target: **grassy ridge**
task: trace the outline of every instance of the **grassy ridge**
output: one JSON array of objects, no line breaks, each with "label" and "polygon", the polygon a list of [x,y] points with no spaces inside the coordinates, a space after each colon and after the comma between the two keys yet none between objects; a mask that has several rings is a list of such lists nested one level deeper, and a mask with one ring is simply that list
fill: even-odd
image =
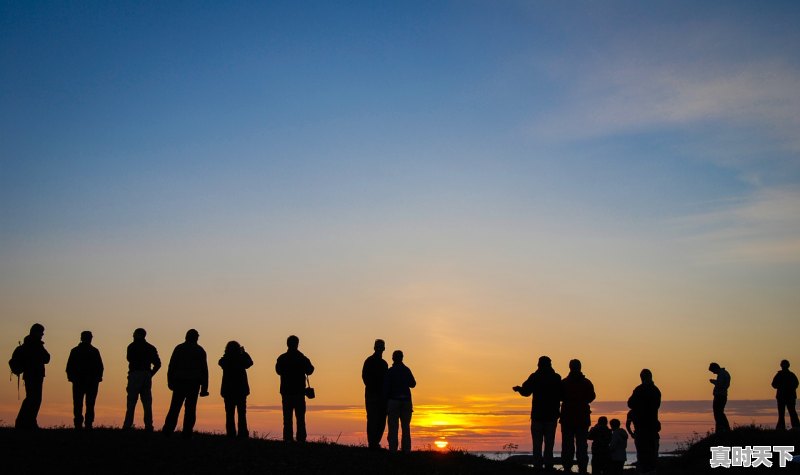
[{"label": "grassy ridge", "polygon": [[90,432],[76,432],[71,429],[46,429],[31,433],[19,433],[3,427],[0,431],[0,446],[6,455],[0,465],[0,471],[7,474],[130,474],[140,475],[163,474],[363,474],[512,474],[529,473],[529,469],[509,463],[497,462],[460,452],[414,452],[410,454],[391,454],[386,451],[373,452],[365,448],[323,443],[287,444],[278,441],[257,439],[231,440],[219,435],[197,434],[189,441],[176,436],[168,438],[159,433],[148,434],[141,431],[123,431],[116,429],[96,429]]}]

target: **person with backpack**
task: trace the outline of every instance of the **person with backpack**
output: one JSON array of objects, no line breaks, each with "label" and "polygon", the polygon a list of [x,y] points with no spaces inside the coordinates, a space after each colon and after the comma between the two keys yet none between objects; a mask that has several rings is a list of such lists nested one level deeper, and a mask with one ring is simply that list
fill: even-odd
[{"label": "person with backpack", "polygon": [[44,347],[43,339],[45,327],[37,322],[31,328],[28,336],[24,338],[23,343],[16,348],[9,363],[13,373],[23,378],[26,396],[21,405],[15,424],[16,430],[31,430],[38,429],[37,419],[42,400],[43,382],[45,375],[45,366],[50,360],[50,355]]},{"label": "person with backpack", "polygon": [[[72,383],[73,395],[74,428],[78,430],[84,428],[90,431],[93,427],[95,402],[98,392],[99,384],[102,380],[104,368],[100,353],[96,347],[92,346],[93,334],[89,331],[82,331],[80,337],[80,343],[71,350],[66,367],[67,379]],[[83,413],[84,398],[86,406],[85,419]]]}]

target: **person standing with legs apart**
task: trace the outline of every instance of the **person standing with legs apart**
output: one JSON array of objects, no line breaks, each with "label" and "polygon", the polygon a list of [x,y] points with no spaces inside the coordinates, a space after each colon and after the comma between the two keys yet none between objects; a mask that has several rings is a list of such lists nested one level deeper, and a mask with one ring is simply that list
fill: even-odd
[{"label": "person standing with legs apart", "polygon": [[152,378],[159,370],[162,364],[156,348],[145,340],[146,332],[144,328],[137,328],[133,334],[133,342],[127,346],[127,359],[129,366],[127,385],[127,406],[122,429],[127,430],[132,428],[136,404],[141,399],[143,410],[145,432],[153,432],[152,397]]},{"label": "person standing with legs apart", "polygon": [[709,364],[709,371],[715,374],[718,378],[714,379],[710,379],[709,382],[714,385],[713,394],[713,401],[712,405],[715,422],[715,433],[720,434],[730,431],[730,426],[727,418],[724,412],[728,396],[728,390],[730,386],[731,378],[729,373],[717,363],[713,362]]},{"label": "person standing with legs apart", "polygon": [[778,422],[776,428],[778,430],[786,430],[785,417],[785,413],[788,409],[792,428],[795,430],[800,429],[800,421],[797,414],[795,406],[797,397],[798,379],[793,372],[789,370],[790,364],[788,360],[782,360],[780,364],[781,370],[777,372],[772,382],[772,387],[776,389],[776,397],[778,409]]},{"label": "person standing with legs apart", "polygon": [[252,366],[253,362],[250,356],[238,342],[230,341],[226,346],[224,355],[219,361],[219,365],[223,370],[221,389],[221,395],[224,399],[226,418],[226,433],[229,438],[237,436],[235,418],[235,412],[238,412],[238,438],[249,438],[246,415],[246,400],[250,392],[247,374],[246,370]]},{"label": "person standing with legs apart", "polygon": [[[306,407],[305,395],[306,377],[314,373],[314,368],[310,361],[299,349],[299,337],[292,335],[287,338],[287,351],[278,357],[275,369],[280,378],[280,392],[282,401],[283,421],[283,442],[291,442],[295,440],[300,443],[306,442],[307,435],[305,419]],[[296,440],[293,436],[293,415],[297,421]]]},{"label": "person standing with legs apart", "polygon": [[569,362],[570,372],[562,381],[561,431],[562,435],[562,464],[566,472],[571,472],[573,460],[575,454],[578,467],[578,473],[583,474],[588,473],[588,445],[587,441],[588,431],[591,424],[590,411],[590,404],[596,397],[592,382],[581,373],[581,361],[574,359]]},{"label": "person standing with legs apart", "polygon": [[[541,356],[538,361],[537,368],[522,385],[513,387],[513,391],[517,392],[524,397],[531,396],[532,400],[531,413],[531,432],[533,444],[533,467],[537,470],[553,470],[553,450],[555,439],[555,433],[560,413],[560,403],[562,396],[561,376],[553,370],[551,359],[547,356]],[[544,444],[544,454],[541,448]]]},{"label": "person standing with legs apart", "polygon": [[198,330],[191,329],[186,332],[185,342],[176,346],[169,361],[167,377],[169,389],[173,392],[169,410],[162,431],[167,436],[171,435],[176,427],[181,407],[185,406],[183,422],[182,437],[191,438],[196,418],[196,409],[198,397],[208,397],[208,372],[206,351],[198,344],[199,336]]},{"label": "person standing with legs apart", "polygon": [[641,384],[635,388],[628,401],[628,407],[631,409],[628,414],[628,420],[632,423],[625,426],[633,425],[633,430],[628,429],[634,439],[637,455],[637,472],[642,473],[654,472],[657,466],[661,424],[657,417],[661,401],[661,392],[654,383],[652,372],[648,369],[643,369],[640,373]]},{"label": "person standing with legs apart", "polygon": [[392,353],[393,366],[387,370],[384,380],[383,392],[387,402],[388,424],[388,445],[391,452],[398,451],[398,424],[402,431],[401,450],[406,453],[411,451],[410,423],[413,411],[411,389],[416,387],[416,381],[411,371],[403,362],[403,351],[397,350]]},{"label": "person standing with legs apart", "polygon": [[[73,400],[74,428],[80,430],[83,426],[88,430],[93,428],[95,402],[98,392],[99,384],[102,380],[104,369],[100,353],[92,344],[93,334],[89,331],[83,331],[80,336],[80,343],[71,350],[66,367],[67,378],[72,384]],[[83,415],[84,398],[86,407],[85,419]]]},{"label": "person standing with legs apart", "polygon": [[367,437],[369,449],[380,449],[380,444],[386,426],[387,414],[387,403],[383,393],[383,383],[389,364],[381,357],[386,348],[383,340],[377,339],[374,344],[374,353],[365,360],[362,370],[362,380],[365,386],[365,401],[367,420]]},{"label": "person standing with legs apart", "polygon": [[34,323],[30,329],[29,334],[24,339],[22,344],[15,349],[10,362],[14,374],[21,375],[24,382],[26,396],[21,405],[14,427],[19,430],[32,430],[39,429],[37,419],[42,400],[43,382],[45,375],[45,366],[50,360],[50,355],[44,347],[43,339],[45,327],[38,323]]}]

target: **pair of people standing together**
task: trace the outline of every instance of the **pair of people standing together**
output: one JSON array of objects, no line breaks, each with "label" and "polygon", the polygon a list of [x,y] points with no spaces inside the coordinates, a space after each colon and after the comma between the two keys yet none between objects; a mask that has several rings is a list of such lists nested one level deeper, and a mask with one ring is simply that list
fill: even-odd
[{"label": "pair of people standing together", "polygon": [[388,421],[388,430],[387,439],[389,451],[398,451],[398,429],[402,429],[402,438],[399,445],[403,452],[409,452],[411,448],[410,423],[413,411],[413,407],[410,389],[416,387],[416,382],[412,372],[403,362],[403,352],[399,350],[394,351],[392,355],[393,363],[391,369],[382,357],[385,347],[385,342],[379,338],[374,345],[374,353],[365,360],[362,370],[362,380],[365,385],[365,401],[367,416],[367,431],[368,447],[373,450],[380,449],[380,443]]}]

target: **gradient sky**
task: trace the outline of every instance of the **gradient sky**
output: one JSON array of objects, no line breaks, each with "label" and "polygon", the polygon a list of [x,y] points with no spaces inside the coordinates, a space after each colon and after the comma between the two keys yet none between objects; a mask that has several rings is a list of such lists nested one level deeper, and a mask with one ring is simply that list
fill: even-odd
[{"label": "gradient sky", "polygon": [[[358,406],[363,396],[359,369],[375,338],[385,338],[388,350],[403,349],[420,385],[413,393],[418,406],[524,408],[530,402],[509,392],[532,372],[539,354],[549,354],[562,375],[570,358],[580,358],[602,401],[626,400],[643,366],[651,368],[666,400],[710,399],[708,363],[715,360],[732,372],[731,399],[770,399],[770,380],[783,357],[799,363],[800,295],[800,5],[796,2],[526,2],[522,1],[386,2],[20,2],[0,4],[0,346],[9,353],[34,322],[42,322],[53,358],[45,385],[45,411],[69,403],[64,363],[81,330],[92,329],[108,370],[98,403],[117,415],[124,405],[125,348],[135,327],[145,327],[165,361],[188,328],[198,328],[212,366],[212,402],[219,411],[217,361],[228,339],[241,341],[257,363],[250,371],[253,405],[273,407],[279,402],[273,364],[292,333],[315,364],[318,405]],[[15,382],[0,386],[0,420],[13,420],[17,405]],[[156,382],[156,406],[167,404],[164,377]]]}]

